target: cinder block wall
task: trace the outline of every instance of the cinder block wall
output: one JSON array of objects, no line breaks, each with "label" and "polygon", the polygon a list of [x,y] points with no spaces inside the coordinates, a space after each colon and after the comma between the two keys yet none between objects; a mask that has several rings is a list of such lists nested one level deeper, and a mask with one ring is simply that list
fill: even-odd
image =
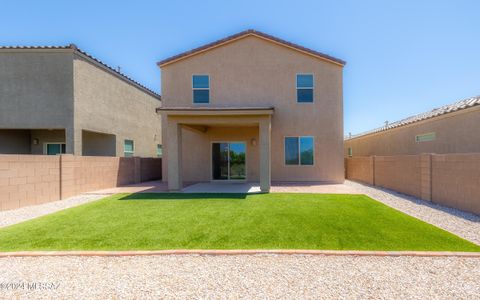
[{"label": "cinder block wall", "polygon": [[446,206],[455,207],[462,210],[472,212],[480,215],[480,153],[474,154],[462,154],[432,155],[432,200],[438,203]]},{"label": "cinder block wall", "polygon": [[478,214],[480,214],[480,153],[472,153],[470,154],[433,154],[386,156],[354,157],[346,158],[346,177],[351,180],[358,181],[390,189],[443,205]]},{"label": "cinder block wall", "polygon": [[378,186],[394,190],[417,197],[421,197],[421,175],[420,156],[416,155],[403,155],[401,156],[376,156],[374,162],[374,172],[375,180],[374,184]]},{"label": "cinder block wall", "polygon": [[100,157],[76,156],[67,154],[55,156],[35,155],[0,155],[0,210],[7,210],[64,199],[73,196],[86,192],[104,189],[151,180],[161,179],[161,158],[117,157]]},{"label": "cinder block wall", "polygon": [[0,210],[4,210],[15,209],[20,207],[44,203],[59,200],[60,192],[60,172],[59,168],[60,156],[30,155],[0,155]]}]

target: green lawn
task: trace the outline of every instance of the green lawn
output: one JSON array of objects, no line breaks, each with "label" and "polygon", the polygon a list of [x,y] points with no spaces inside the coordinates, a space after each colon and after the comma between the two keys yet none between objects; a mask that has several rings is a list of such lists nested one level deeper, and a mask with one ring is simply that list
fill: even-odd
[{"label": "green lawn", "polygon": [[299,249],[386,250],[480,251],[480,247],[438,228],[388,207],[363,195],[278,194],[237,195],[227,194],[121,194],[8,227],[0,230],[0,251],[35,250],[102,250],[173,249]]}]

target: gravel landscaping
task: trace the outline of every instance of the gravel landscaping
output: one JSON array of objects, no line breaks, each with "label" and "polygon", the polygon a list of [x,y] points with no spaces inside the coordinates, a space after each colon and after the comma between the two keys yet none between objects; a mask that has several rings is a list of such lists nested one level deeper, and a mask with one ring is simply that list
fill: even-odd
[{"label": "gravel landscaping", "polygon": [[76,206],[100,199],[108,196],[108,194],[100,193],[86,193],[80,195],[68,198],[63,200],[57,201],[31,206],[19,208],[14,210],[0,211],[0,228],[18,223],[52,213],[68,208]]},{"label": "gravel landscaping", "polygon": [[395,192],[390,190],[370,186],[346,180],[345,185],[351,187],[359,193],[366,195],[391,207],[457,235],[476,244],[480,245],[480,216],[455,209],[443,206],[427,201]]},{"label": "gravel landscaping", "polygon": [[[247,298],[314,298],[318,299],[347,298],[365,299],[369,298],[448,299],[477,299],[480,294],[480,260],[473,258],[377,257],[284,255],[201,256],[195,255],[173,255],[169,256],[107,257],[32,257],[0,259],[0,283],[25,283],[24,288],[10,289],[0,288],[0,298],[23,298],[27,299],[50,298],[78,298],[81,294],[83,299],[101,298],[126,299],[136,299]],[[52,283],[49,289],[28,289],[26,283]]]}]

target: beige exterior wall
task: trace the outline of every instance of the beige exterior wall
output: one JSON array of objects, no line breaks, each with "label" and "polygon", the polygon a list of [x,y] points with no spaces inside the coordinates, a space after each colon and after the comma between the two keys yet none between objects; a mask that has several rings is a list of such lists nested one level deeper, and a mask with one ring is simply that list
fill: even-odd
[{"label": "beige exterior wall", "polygon": [[[210,78],[210,104],[201,106],[223,107],[274,106],[275,110],[271,122],[271,179],[275,181],[319,181],[340,182],[344,181],[343,154],[343,111],[342,88],[342,67],[337,65],[264,40],[251,36],[162,67],[162,107],[194,107],[192,99],[192,74],[208,74]],[[203,134],[183,131],[182,145],[183,149],[183,181],[209,180],[211,155],[209,145],[214,140],[246,140],[248,145],[252,137],[258,136],[258,126],[252,128],[234,127],[223,128],[213,127]],[[315,166],[285,166],[284,161],[284,136],[314,136],[315,144]],[[296,73],[314,73],[314,103],[296,103],[296,77]],[[258,181],[259,151],[249,145],[247,151],[247,180]],[[167,136],[167,120],[163,118],[163,137]],[[164,164],[163,174],[167,174],[167,164]]]},{"label": "beige exterior wall", "polygon": [[[348,154],[348,148],[351,147],[353,156],[384,155],[400,155],[409,154],[432,153],[444,154],[449,153],[473,153],[480,152],[480,111],[480,107],[474,107],[442,116],[398,128],[347,140],[345,141],[344,152],[346,157]],[[435,141],[416,142],[415,137],[417,135],[434,132],[436,136]]]},{"label": "beige exterior wall", "polygon": [[0,153],[5,154],[30,154],[31,151],[30,146],[30,130],[25,130],[19,129],[21,130],[0,129]]},{"label": "beige exterior wall", "polygon": [[[44,142],[66,142],[66,153],[97,155],[112,155],[123,156],[124,139],[130,139],[135,141],[135,155],[152,157],[156,155],[157,144],[161,144],[161,120],[154,110],[161,104],[157,98],[135,85],[126,81],[112,71],[71,49],[0,49],[0,137],[8,138],[9,146],[0,146],[0,153],[10,153],[16,150],[18,154],[43,154]],[[26,152],[20,141],[26,137],[26,132],[17,131],[18,137],[12,137],[8,129],[18,129],[31,130],[32,136],[28,138],[31,144],[33,138],[39,138],[41,142],[37,145],[30,144],[30,151]],[[115,135],[113,147],[111,136],[96,136],[91,132]],[[82,138],[85,134],[87,143],[83,145]]]},{"label": "beige exterior wall", "polygon": [[[72,50],[22,50],[0,49],[0,129],[62,129],[73,133],[73,80]],[[42,153],[35,149],[34,153]]]},{"label": "beige exterior wall", "polygon": [[[120,79],[115,75],[99,68],[92,63],[78,56],[74,58],[75,113],[75,126],[76,154],[82,154],[82,130],[116,135],[116,156],[124,156],[124,139],[134,140],[135,148],[135,156],[150,157],[156,156],[157,144],[162,144],[161,135],[161,120],[154,110],[160,106],[160,101],[156,98]],[[96,149],[85,149],[86,152],[94,153]]]}]

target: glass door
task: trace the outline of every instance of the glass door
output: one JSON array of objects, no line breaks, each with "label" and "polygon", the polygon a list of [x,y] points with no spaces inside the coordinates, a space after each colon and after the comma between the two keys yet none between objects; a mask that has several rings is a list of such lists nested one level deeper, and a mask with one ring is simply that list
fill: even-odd
[{"label": "glass door", "polygon": [[232,142],[230,143],[212,143],[212,176],[213,180],[246,180],[246,144],[242,142]]}]

